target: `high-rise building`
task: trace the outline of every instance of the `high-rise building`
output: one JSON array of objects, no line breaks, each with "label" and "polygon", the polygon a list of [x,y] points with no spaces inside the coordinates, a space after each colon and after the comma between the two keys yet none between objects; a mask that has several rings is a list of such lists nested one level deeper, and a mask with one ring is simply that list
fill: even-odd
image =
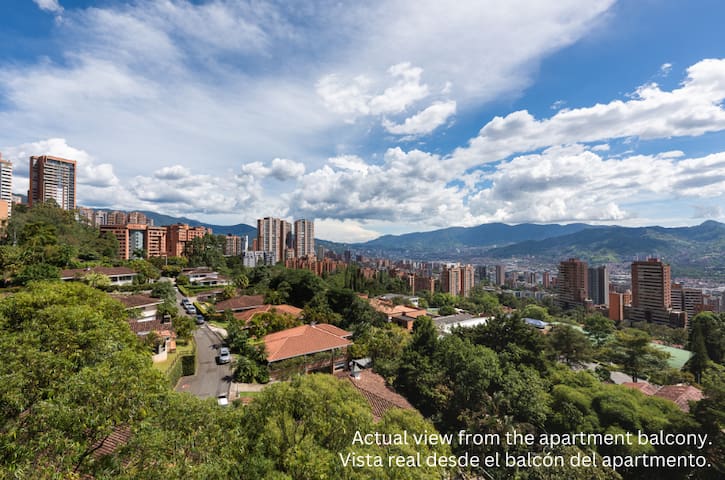
[{"label": "high-rise building", "polygon": [[306,257],[315,255],[314,228],[314,222],[311,220],[302,219],[294,221],[295,256],[298,258]]},{"label": "high-rise building", "polygon": [[243,250],[242,241],[242,237],[235,235],[231,234],[227,234],[225,241],[223,252],[224,256],[240,256],[246,249]]},{"label": "high-rise building", "polygon": [[604,265],[597,267],[592,267],[588,268],[588,295],[594,305],[609,305],[609,274],[606,266]]},{"label": "high-rise building", "polygon": [[636,261],[631,264],[632,298],[632,307],[629,314],[629,319],[633,321],[641,321],[669,325],[675,327],[682,327],[686,325],[686,314],[672,309],[671,283],[670,266],[656,258],[650,258],[643,261]]},{"label": "high-rise building", "polygon": [[671,305],[673,310],[678,310],[685,311],[690,319],[703,310],[705,303],[702,289],[684,287],[682,284],[673,283],[671,286]]},{"label": "high-rise building", "polygon": [[504,265],[496,265],[495,269],[496,277],[496,284],[502,287],[505,283],[505,269]]},{"label": "high-rise building", "polygon": [[54,200],[59,207],[65,210],[72,210],[76,208],[76,161],[48,155],[30,156],[28,203],[31,207],[37,203],[43,203],[49,200]]},{"label": "high-rise building", "polygon": [[454,266],[445,266],[441,272],[441,290],[446,293],[453,295],[465,297],[469,295],[474,283],[474,268],[470,265],[461,266],[457,265]]},{"label": "high-rise building", "polygon": [[609,292],[609,319],[616,321],[620,321],[624,320],[625,306],[630,306],[632,296],[630,291],[622,293],[618,292]]},{"label": "high-rise building", "polygon": [[588,289],[588,276],[587,263],[575,258],[571,258],[567,260],[560,262],[557,280],[557,297],[556,304],[565,309],[586,305]]},{"label": "high-rise building", "polygon": [[130,259],[136,257],[141,250],[146,257],[160,257],[166,255],[167,239],[167,231],[166,227],[156,227],[143,224],[132,224],[128,223],[123,225],[99,225],[101,233],[109,232],[115,236],[119,245],[118,256],[123,259]]},{"label": "high-rise building", "polygon": [[551,287],[551,281],[550,272],[546,271],[545,270],[542,274],[542,284],[543,288],[547,289]]},{"label": "high-rise building", "polygon": [[185,256],[187,247],[194,238],[201,238],[208,234],[212,235],[212,230],[203,226],[191,227],[186,224],[175,224],[166,227],[166,240],[167,244],[166,249],[168,256]]},{"label": "high-rise building", "polygon": [[2,208],[7,211],[6,214],[7,219],[11,216],[12,212],[13,197],[12,192],[12,163],[9,161],[3,160],[0,153],[0,202],[3,202]]},{"label": "high-rise building", "polygon": [[292,227],[290,223],[281,219],[272,217],[266,217],[257,220],[257,228],[258,232],[257,243],[257,249],[271,254],[274,263],[285,260],[285,250],[293,248]]}]

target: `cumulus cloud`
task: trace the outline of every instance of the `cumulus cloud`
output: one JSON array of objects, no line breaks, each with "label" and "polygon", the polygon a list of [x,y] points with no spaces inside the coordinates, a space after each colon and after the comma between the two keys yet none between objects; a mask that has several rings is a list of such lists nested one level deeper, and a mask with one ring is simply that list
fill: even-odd
[{"label": "cumulus cloud", "polygon": [[471,140],[468,147],[458,149],[453,156],[455,160],[468,167],[482,163],[496,161],[516,153],[521,153],[553,145],[581,142],[592,142],[618,138],[633,137],[644,139],[667,138],[677,136],[694,136],[725,129],[725,112],[722,102],[725,97],[725,59],[705,59],[688,68],[686,78],[680,87],[670,91],[663,91],[655,84],[645,85],[637,89],[629,101],[614,100],[609,103],[560,111],[550,118],[537,121],[527,110],[516,111],[504,117],[497,116],[483,127],[476,138]]},{"label": "cumulus cloud", "polygon": [[[77,180],[80,185],[104,188],[118,185],[119,181],[111,164],[105,163],[96,163],[95,159],[86,151],[73,147],[67,143],[66,139],[60,138],[52,138],[4,148],[3,153],[6,158],[14,163],[14,181],[16,191],[20,191],[21,184],[27,190],[27,182],[30,156],[45,155],[50,155],[77,161]],[[79,188],[79,198],[82,194],[82,189]]]},{"label": "cumulus cloud", "polygon": [[374,87],[372,80],[364,75],[359,75],[346,81],[335,74],[326,75],[318,81],[316,88],[326,107],[335,112],[354,117],[360,115],[376,115],[402,112],[412,104],[428,96],[430,88],[425,84],[421,83],[422,69],[414,66],[407,62],[390,66],[388,73],[393,83],[376,93],[372,91]]},{"label": "cumulus cloud", "polygon": [[414,136],[419,135],[429,134],[441,125],[445,124],[449,117],[456,113],[456,101],[448,101],[446,102],[436,102],[420,112],[406,119],[403,124],[395,124],[385,119],[383,123],[384,128],[389,132],[398,135],[410,135]]},{"label": "cumulus cloud", "polygon": [[260,162],[252,162],[241,165],[241,173],[244,175],[249,175],[259,180],[270,177],[280,181],[285,181],[295,179],[303,175],[305,171],[305,164],[287,159],[279,158],[275,158],[268,167]]},{"label": "cumulus cloud", "polygon": [[351,220],[338,220],[324,219],[322,220],[315,220],[315,236],[319,238],[331,241],[344,242],[363,242],[371,240],[378,237],[379,233],[373,230],[367,229],[359,222]]},{"label": "cumulus cloud", "polygon": [[59,4],[58,0],[33,0],[36,5],[42,10],[58,14],[63,12],[63,7]]}]

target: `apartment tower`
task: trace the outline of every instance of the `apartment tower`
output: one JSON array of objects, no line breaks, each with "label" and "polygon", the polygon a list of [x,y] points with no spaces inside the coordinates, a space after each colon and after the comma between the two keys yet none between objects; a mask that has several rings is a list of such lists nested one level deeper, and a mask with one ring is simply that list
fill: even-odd
[{"label": "apartment tower", "polygon": [[672,310],[671,279],[670,266],[656,258],[650,258],[643,261],[636,261],[631,264],[632,298],[632,307],[628,318],[632,321],[643,321],[648,323],[652,322],[677,327],[682,327],[686,325],[687,317],[686,312]]},{"label": "apartment tower", "polygon": [[314,232],[314,222],[310,220],[301,219],[294,222],[294,233],[295,257],[300,258],[313,256],[315,255]]},{"label": "apartment tower", "polygon": [[578,306],[585,306],[588,293],[588,272],[587,263],[575,258],[571,258],[567,260],[560,262],[557,280],[557,305],[564,309],[572,308]]},{"label": "apartment tower", "polygon": [[30,156],[28,203],[31,207],[37,203],[44,203],[52,198],[59,207],[65,210],[72,210],[76,208],[76,161],[48,155]]},{"label": "apartment tower", "polygon": [[12,204],[12,163],[9,161],[3,160],[0,153],[0,202],[2,203],[0,206],[0,212],[4,212],[0,216],[9,218],[11,216]]},{"label": "apartment tower", "polygon": [[257,249],[271,254],[273,262],[276,263],[284,260],[286,249],[293,248],[292,235],[292,226],[290,223],[278,218],[270,217],[267,217],[257,220],[257,228],[258,232],[257,243]]},{"label": "apartment tower", "polygon": [[603,266],[588,268],[588,295],[594,305],[609,305],[609,276],[607,268],[604,264]]}]

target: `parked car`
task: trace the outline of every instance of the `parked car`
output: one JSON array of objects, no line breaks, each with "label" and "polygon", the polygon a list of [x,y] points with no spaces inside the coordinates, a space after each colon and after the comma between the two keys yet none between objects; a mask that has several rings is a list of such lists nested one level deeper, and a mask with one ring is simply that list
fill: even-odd
[{"label": "parked car", "polygon": [[202,314],[196,314],[196,323],[197,325],[201,325],[204,324],[205,320]]},{"label": "parked car", "polygon": [[192,305],[192,303],[189,299],[188,297],[184,297],[181,302],[184,307],[186,307],[188,305]]},{"label": "parked car", "polygon": [[225,364],[230,362],[231,361],[231,357],[229,348],[223,346],[220,350],[218,360],[220,364]]},{"label": "parked car", "polygon": [[226,394],[221,394],[217,396],[217,402],[219,406],[228,406],[229,404],[228,398]]},{"label": "parked car", "polygon": [[197,311],[194,305],[188,305],[184,307],[186,311],[189,315],[197,315]]}]

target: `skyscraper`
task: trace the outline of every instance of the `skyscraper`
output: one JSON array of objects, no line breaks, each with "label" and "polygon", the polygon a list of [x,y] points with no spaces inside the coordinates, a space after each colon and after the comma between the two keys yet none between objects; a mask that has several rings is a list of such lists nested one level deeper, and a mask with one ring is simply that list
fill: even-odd
[{"label": "skyscraper", "polygon": [[571,258],[567,260],[560,262],[557,280],[557,291],[558,295],[556,301],[559,306],[566,309],[578,306],[584,306],[587,298],[588,290],[588,286],[587,263],[575,258]]},{"label": "skyscraper", "polygon": [[505,283],[505,266],[503,265],[496,265],[495,269],[496,277],[496,284],[500,286],[504,285]]},{"label": "skyscraper", "polygon": [[269,252],[272,256],[274,263],[285,260],[285,251],[290,248],[293,248],[292,237],[292,226],[290,223],[278,218],[270,217],[266,217],[257,220],[257,226],[258,233],[257,242],[257,247],[260,251]]},{"label": "skyscraper", "polygon": [[636,261],[631,264],[632,306],[629,317],[633,321],[640,321],[651,322],[679,327],[686,326],[686,314],[682,312],[676,312],[672,311],[670,266],[655,258],[650,258],[644,261]]},{"label": "skyscraper", "polygon": [[597,267],[592,267],[588,268],[588,295],[594,305],[609,305],[609,274],[606,266],[604,265]]},{"label": "skyscraper", "polygon": [[4,202],[2,206],[3,210],[7,209],[7,216],[11,216],[12,202],[12,163],[3,159],[0,153],[0,202]]},{"label": "skyscraper", "polygon": [[445,266],[441,273],[441,290],[446,293],[464,297],[468,296],[474,284],[474,269],[472,265],[466,265],[464,266],[457,265],[453,266]]},{"label": "skyscraper", "polygon": [[76,208],[76,161],[48,155],[30,156],[28,203],[31,207],[37,203],[44,203],[52,198],[59,207],[65,210],[72,210]]},{"label": "skyscraper", "polygon": [[314,222],[311,220],[302,219],[294,221],[295,256],[298,258],[306,257],[315,255],[314,234]]}]

